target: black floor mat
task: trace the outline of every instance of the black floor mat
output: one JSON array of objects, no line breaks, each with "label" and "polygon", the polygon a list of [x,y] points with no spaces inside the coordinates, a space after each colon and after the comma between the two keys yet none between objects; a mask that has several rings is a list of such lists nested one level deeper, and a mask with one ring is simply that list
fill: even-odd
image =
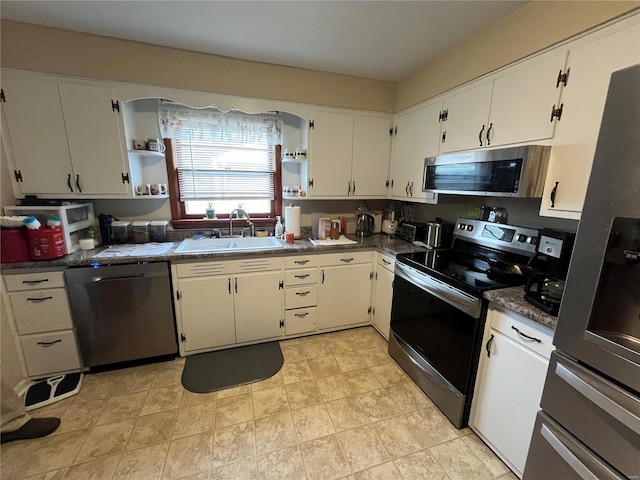
[{"label": "black floor mat", "polygon": [[188,390],[195,393],[207,393],[263,380],[275,375],[282,367],[284,359],[278,341],[198,354],[187,357],[182,376],[182,385]]}]

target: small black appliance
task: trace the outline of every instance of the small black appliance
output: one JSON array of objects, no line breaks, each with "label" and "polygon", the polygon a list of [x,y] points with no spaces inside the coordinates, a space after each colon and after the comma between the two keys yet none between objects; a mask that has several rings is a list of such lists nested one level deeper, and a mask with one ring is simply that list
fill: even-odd
[{"label": "small black appliance", "polygon": [[99,214],[98,219],[101,241],[102,246],[109,246],[114,244],[113,236],[112,231],[112,226],[111,224],[113,220],[118,220],[117,218],[109,214]]}]

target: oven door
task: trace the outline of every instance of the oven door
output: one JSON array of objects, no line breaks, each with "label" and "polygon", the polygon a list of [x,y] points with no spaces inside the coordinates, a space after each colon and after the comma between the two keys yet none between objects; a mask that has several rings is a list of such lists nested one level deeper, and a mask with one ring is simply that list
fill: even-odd
[{"label": "oven door", "polygon": [[478,358],[479,343],[485,311],[482,300],[436,279],[407,265],[396,263],[391,320],[391,330],[389,351],[391,355],[453,423],[460,428],[467,424],[470,395],[475,377]]}]

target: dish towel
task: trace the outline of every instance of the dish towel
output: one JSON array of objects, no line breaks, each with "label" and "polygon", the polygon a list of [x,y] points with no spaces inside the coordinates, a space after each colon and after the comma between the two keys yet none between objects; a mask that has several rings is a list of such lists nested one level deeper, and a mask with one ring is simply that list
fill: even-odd
[{"label": "dish towel", "polygon": [[326,246],[337,245],[356,244],[358,241],[348,239],[343,234],[337,240],[327,239],[323,240],[315,239],[310,239],[310,242],[314,245],[319,246],[317,245]]}]

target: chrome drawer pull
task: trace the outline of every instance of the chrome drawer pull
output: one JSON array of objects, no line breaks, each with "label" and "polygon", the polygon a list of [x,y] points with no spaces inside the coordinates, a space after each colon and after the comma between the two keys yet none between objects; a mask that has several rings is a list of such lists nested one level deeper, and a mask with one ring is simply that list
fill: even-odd
[{"label": "chrome drawer pull", "polygon": [[310,261],[308,260],[297,260],[299,261],[295,261],[293,262],[299,265],[304,265]]},{"label": "chrome drawer pull", "polygon": [[40,280],[26,280],[22,282],[23,284],[30,285],[36,285],[44,282],[48,282],[50,280],[48,279],[44,279]]},{"label": "chrome drawer pull", "polygon": [[37,298],[27,298],[27,302],[28,301],[35,303],[39,303],[48,300],[53,299],[52,295],[47,297]]},{"label": "chrome drawer pull", "polygon": [[44,348],[48,348],[58,343],[63,341],[60,339],[58,339],[51,342],[37,342],[37,346],[38,345]]},{"label": "chrome drawer pull", "polygon": [[339,260],[342,262],[349,263],[353,261],[355,259],[353,258],[343,258]]},{"label": "chrome drawer pull", "polygon": [[304,312],[306,313],[298,314],[299,313],[294,314],[295,316],[299,318],[303,318],[309,315],[309,313],[308,312]]},{"label": "chrome drawer pull", "polygon": [[309,274],[304,274],[306,275],[295,275],[295,278],[301,279],[305,279],[305,278],[309,277]]},{"label": "chrome drawer pull", "polygon": [[518,335],[527,339],[530,340],[534,341],[538,343],[542,343],[543,342],[539,339],[528,335],[521,332],[517,327],[513,326],[511,326],[512,329],[516,331]]},{"label": "chrome drawer pull", "polygon": [[305,296],[311,293],[310,291],[306,291],[304,292],[296,292],[296,295],[301,296]]}]

